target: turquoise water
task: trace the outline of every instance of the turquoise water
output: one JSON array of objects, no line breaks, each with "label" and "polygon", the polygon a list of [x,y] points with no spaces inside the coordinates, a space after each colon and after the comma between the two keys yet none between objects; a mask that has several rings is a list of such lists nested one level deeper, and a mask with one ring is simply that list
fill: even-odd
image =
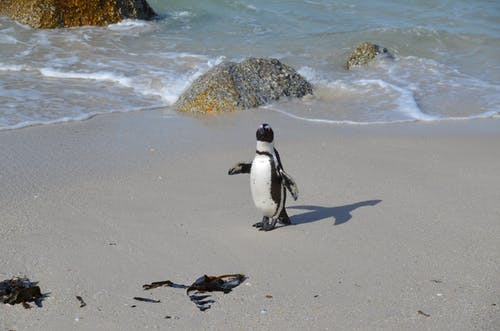
[{"label": "turquoise water", "polygon": [[[315,85],[315,95],[301,100],[286,100],[264,107],[266,111],[274,111],[302,120],[349,124],[412,121],[461,120],[500,117],[500,1],[325,1],[181,1],[149,0],[150,5],[161,15],[158,20],[150,22],[128,20],[108,27],[89,27],[55,30],[35,30],[5,18],[0,18],[0,129],[20,128],[28,125],[86,119],[100,113],[162,108],[176,116],[170,106],[193,80],[211,67],[225,60],[239,61],[246,57],[275,57],[292,66]],[[389,49],[395,57],[377,59],[369,66],[347,71],[342,66],[354,46],[365,41],[374,42]]]}]

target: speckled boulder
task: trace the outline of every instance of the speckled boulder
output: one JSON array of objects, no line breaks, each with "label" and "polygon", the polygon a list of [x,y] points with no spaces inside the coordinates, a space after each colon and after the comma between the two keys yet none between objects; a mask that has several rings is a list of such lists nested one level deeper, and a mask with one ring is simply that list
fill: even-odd
[{"label": "speckled boulder", "polygon": [[388,50],[377,45],[367,42],[366,42],[357,46],[349,57],[346,63],[346,68],[349,70],[354,67],[368,64],[371,61],[379,54],[388,54]]},{"label": "speckled boulder", "polygon": [[59,28],[92,25],[102,26],[119,22],[124,18],[145,19],[151,19],[157,15],[145,0],[0,0],[0,15],[9,17],[22,23],[27,24],[35,28]]},{"label": "speckled boulder", "polygon": [[275,59],[258,58],[248,58],[240,63],[224,62],[216,66],[200,77],[181,95],[175,104],[177,110],[183,112],[205,113],[220,112],[227,112],[257,107],[278,99],[285,96],[290,97],[301,97],[308,94],[312,94],[312,86],[292,68]]}]

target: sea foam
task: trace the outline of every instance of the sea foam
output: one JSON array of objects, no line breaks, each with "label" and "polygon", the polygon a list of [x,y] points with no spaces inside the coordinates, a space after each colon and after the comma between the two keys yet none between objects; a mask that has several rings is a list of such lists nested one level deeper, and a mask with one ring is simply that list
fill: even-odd
[{"label": "sea foam", "polygon": [[150,23],[145,21],[132,19],[125,19],[120,22],[112,24],[111,24],[106,28],[112,31],[128,31],[136,29],[139,29],[144,30],[145,28],[149,28],[153,25]]},{"label": "sea foam", "polygon": [[26,69],[27,67],[23,65],[13,65],[0,63],[0,71],[21,71]]},{"label": "sea foam", "polygon": [[131,79],[111,72],[92,72],[88,73],[70,72],[65,72],[57,70],[53,68],[43,68],[39,70],[43,76],[52,78],[75,79],[92,80],[113,82],[118,83],[122,85],[127,87],[131,87]]}]

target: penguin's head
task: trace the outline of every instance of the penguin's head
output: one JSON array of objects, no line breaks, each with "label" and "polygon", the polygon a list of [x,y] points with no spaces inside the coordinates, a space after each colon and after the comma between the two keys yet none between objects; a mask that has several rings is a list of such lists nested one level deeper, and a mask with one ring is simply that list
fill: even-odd
[{"label": "penguin's head", "polygon": [[261,141],[265,142],[272,143],[274,138],[274,134],[272,129],[269,125],[264,123],[265,124],[260,125],[256,132],[256,135],[257,141]]}]

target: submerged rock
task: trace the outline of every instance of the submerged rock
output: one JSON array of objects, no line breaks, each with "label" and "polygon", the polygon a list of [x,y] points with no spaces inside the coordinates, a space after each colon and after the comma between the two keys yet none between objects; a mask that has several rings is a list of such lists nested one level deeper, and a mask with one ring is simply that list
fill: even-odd
[{"label": "submerged rock", "polygon": [[34,0],[0,0],[0,15],[9,17],[22,23],[27,24],[35,28],[60,28],[93,25],[102,26],[119,22],[124,18],[143,19],[151,19],[157,15],[145,0]]},{"label": "submerged rock", "polygon": [[346,63],[346,68],[349,70],[356,66],[365,65],[372,61],[377,55],[382,54],[388,54],[388,50],[375,44],[367,42],[364,42],[356,47],[353,52],[349,57]]},{"label": "submerged rock", "polygon": [[296,97],[301,97],[308,94],[312,94],[312,86],[292,68],[275,59],[257,58],[248,58],[240,63],[224,62],[213,68],[193,82],[190,88],[181,95],[175,104],[175,108],[179,111],[184,112],[210,113],[215,112],[227,112],[251,108],[266,104],[285,96]]}]

